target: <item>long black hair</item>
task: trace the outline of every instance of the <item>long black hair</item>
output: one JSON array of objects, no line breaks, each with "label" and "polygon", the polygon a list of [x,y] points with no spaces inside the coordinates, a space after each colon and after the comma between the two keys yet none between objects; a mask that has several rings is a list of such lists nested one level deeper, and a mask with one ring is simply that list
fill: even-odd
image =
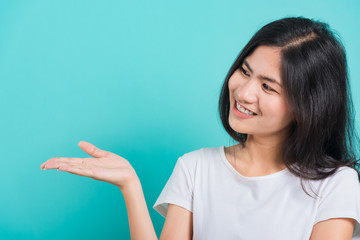
[{"label": "long black hair", "polygon": [[283,160],[290,172],[301,178],[301,183],[304,190],[302,180],[319,180],[327,178],[336,172],[339,167],[346,166],[356,169],[360,181],[359,162],[357,158],[356,145],[358,141],[358,136],[354,127],[354,111],[348,79],[346,53],[341,42],[326,23],[302,17],[290,17],[274,21],[266,25],[257,31],[240,53],[228,72],[222,87],[219,100],[219,111],[221,120],[225,129],[232,138],[243,145],[246,141],[248,135],[234,131],[230,126],[228,119],[230,105],[228,83],[230,77],[242,64],[245,58],[250,55],[259,46],[272,46],[281,48],[281,61],[283,81],[286,97],[294,117],[289,134],[283,149]]}]

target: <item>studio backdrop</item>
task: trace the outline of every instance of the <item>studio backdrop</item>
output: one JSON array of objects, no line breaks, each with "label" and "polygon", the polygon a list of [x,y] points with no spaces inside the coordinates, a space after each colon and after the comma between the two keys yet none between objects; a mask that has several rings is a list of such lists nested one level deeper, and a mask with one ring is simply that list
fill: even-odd
[{"label": "studio backdrop", "polygon": [[[205,147],[228,146],[233,143],[222,127],[217,109],[220,90],[227,72],[241,50],[253,34],[264,24],[283,17],[302,16],[326,22],[338,33],[346,49],[355,109],[359,111],[360,71],[360,3],[356,0],[339,1],[319,0],[291,1],[287,0],[221,1],[149,1],[111,0],[107,1],[91,0],[15,0],[0,2],[0,137],[1,166],[0,171],[0,239],[52,239],[129,239],[128,219],[123,197],[119,189],[107,183],[55,170],[40,171],[40,164],[53,157],[89,157],[76,145],[83,140],[92,143],[101,149],[113,152],[129,160],[140,178],[151,217],[158,235],[165,220],[152,207],[170,175],[179,156],[185,153]],[[356,122],[358,129],[360,116],[358,111]]]}]

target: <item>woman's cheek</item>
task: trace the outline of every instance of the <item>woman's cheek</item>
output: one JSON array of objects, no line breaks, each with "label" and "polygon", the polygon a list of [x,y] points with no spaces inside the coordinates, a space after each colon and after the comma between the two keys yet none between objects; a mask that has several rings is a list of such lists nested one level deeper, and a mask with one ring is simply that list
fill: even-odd
[{"label": "woman's cheek", "polygon": [[233,78],[231,77],[228,82],[228,86],[229,90],[233,90],[235,88]]}]

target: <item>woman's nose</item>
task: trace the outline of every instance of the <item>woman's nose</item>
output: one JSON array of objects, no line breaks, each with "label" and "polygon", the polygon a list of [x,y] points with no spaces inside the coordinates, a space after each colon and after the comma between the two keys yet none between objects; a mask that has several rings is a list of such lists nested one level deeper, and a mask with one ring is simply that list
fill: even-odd
[{"label": "woman's nose", "polygon": [[257,100],[258,88],[255,80],[248,80],[247,82],[239,86],[238,87],[237,92],[237,96],[239,100],[242,100],[249,103],[254,102]]}]

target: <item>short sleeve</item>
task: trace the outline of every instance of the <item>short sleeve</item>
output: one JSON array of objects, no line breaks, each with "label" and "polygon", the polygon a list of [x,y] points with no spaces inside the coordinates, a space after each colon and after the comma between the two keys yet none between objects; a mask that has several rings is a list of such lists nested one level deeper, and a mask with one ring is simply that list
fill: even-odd
[{"label": "short sleeve", "polygon": [[166,217],[167,212],[168,208],[168,204],[174,204],[182,207],[192,212],[193,210],[193,183],[191,175],[189,170],[186,166],[181,156],[177,161],[177,162],[171,175],[161,193],[154,205],[153,208],[159,213],[163,216]]},{"label": "short sleeve", "polygon": [[335,173],[327,183],[323,190],[322,194],[320,194],[320,199],[318,207],[318,211],[315,220],[315,224],[318,222],[333,218],[352,218],[356,220],[355,227],[353,234],[353,239],[360,240],[360,185],[357,172],[353,169],[349,167],[342,167]]}]

